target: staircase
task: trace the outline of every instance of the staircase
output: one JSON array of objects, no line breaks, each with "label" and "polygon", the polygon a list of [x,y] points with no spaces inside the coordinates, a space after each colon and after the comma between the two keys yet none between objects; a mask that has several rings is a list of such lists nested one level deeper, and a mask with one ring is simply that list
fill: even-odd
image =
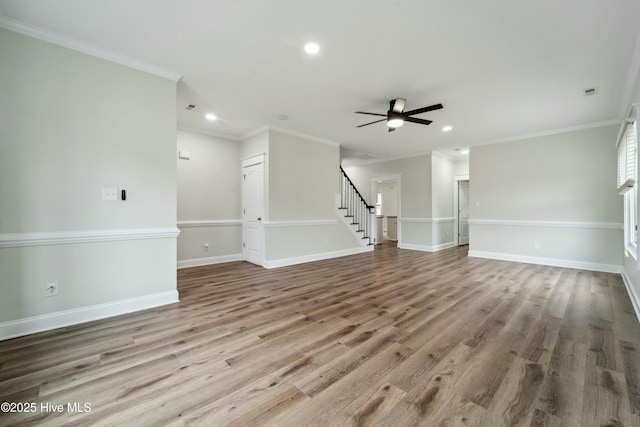
[{"label": "staircase", "polygon": [[350,225],[354,226],[356,234],[360,235],[364,245],[371,245],[375,244],[374,230],[375,212],[375,207],[368,205],[364,199],[345,172],[340,166],[340,184],[339,203],[338,210],[342,212]]}]

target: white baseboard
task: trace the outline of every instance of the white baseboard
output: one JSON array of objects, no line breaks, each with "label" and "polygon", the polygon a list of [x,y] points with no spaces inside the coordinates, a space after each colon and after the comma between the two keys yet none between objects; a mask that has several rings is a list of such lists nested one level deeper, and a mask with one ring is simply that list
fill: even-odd
[{"label": "white baseboard", "polygon": [[42,315],[0,323],[0,341],[16,337],[97,320],[179,302],[179,296],[177,290],[154,294],[107,303],[94,305]]},{"label": "white baseboard", "polygon": [[640,322],[640,297],[633,286],[632,282],[623,266],[622,268],[621,275],[631,301],[637,318]]},{"label": "white baseboard", "polygon": [[621,273],[622,269],[622,265],[596,263],[590,262],[551,258],[527,256],[523,255],[500,253],[473,250],[469,250],[468,256],[473,257],[501,260],[524,263],[552,266],[577,269],[613,273]]},{"label": "white baseboard", "polygon": [[397,248],[428,252],[435,252],[446,249],[450,248],[455,247],[455,242],[449,242],[433,246],[421,245],[413,244],[399,243]]},{"label": "white baseboard", "polygon": [[263,266],[263,267],[268,269],[282,267],[311,262],[346,256],[374,251],[374,245],[368,245],[368,246],[349,249],[315,254],[296,257],[273,260],[265,260]]},{"label": "white baseboard", "polygon": [[177,268],[180,269],[190,267],[209,265],[222,263],[234,261],[242,261],[242,254],[241,253],[237,254],[234,254],[218,256],[201,258],[182,260],[177,261]]}]

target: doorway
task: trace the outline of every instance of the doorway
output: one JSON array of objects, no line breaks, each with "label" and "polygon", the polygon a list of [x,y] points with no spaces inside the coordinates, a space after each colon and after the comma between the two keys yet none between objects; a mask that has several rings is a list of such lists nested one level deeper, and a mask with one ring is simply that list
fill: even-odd
[{"label": "doorway", "polygon": [[469,217],[469,180],[463,180],[458,182],[458,246],[469,244],[469,223],[468,225]]},{"label": "doorway", "polygon": [[453,189],[454,195],[453,199],[454,203],[454,213],[455,217],[454,226],[454,242],[455,246],[468,245],[470,240],[469,231],[469,194],[470,184],[469,175],[459,175],[454,177]]},{"label": "doorway", "polygon": [[243,260],[255,264],[262,266],[264,263],[264,229],[262,221],[264,213],[264,155],[259,155],[242,161],[242,199],[243,207],[242,211],[243,215],[243,246],[242,248]]},{"label": "doorway", "polygon": [[376,243],[382,243],[386,241],[397,242],[398,246],[401,242],[401,226],[400,215],[401,185],[400,174],[394,174],[385,176],[373,177],[371,182],[372,198],[375,202],[376,212],[375,233],[376,239]]}]

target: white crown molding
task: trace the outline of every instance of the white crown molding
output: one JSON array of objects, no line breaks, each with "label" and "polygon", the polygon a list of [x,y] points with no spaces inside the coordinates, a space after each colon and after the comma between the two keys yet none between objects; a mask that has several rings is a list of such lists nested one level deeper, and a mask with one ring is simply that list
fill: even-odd
[{"label": "white crown molding", "polygon": [[268,125],[264,125],[254,130],[241,135],[239,138],[242,142],[249,139],[255,136],[259,135],[263,133],[268,132],[269,128],[269,126]]},{"label": "white crown molding", "polygon": [[119,54],[107,50],[72,38],[26,24],[22,22],[0,15],[0,27],[8,30],[76,51],[115,63],[177,82],[182,77],[180,74]]},{"label": "white crown molding", "polygon": [[341,144],[337,142],[296,131],[291,130],[277,126],[272,125],[268,125],[268,129],[271,131],[274,131],[297,137],[306,139],[328,145],[335,146],[340,146]]},{"label": "white crown molding", "polygon": [[177,290],[148,295],[73,309],[0,323],[0,341],[16,337],[59,328],[102,319],[179,302],[179,296]]},{"label": "white crown molding", "polygon": [[319,219],[315,220],[301,220],[279,221],[263,221],[263,225],[267,228],[295,227],[320,226],[330,225],[334,225],[338,224],[338,219]]},{"label": "white crown molding", "polygon": [[230,219],[228,220],[186,220],[177,222],[177,227],[181,228],[211,227],[230,226],[242,226],[242,219]]},{"label": "white crown molding", "polygon": [[620,119],[612,119],[608,120],[596,122],[561,128],[552,129],[543,131],[520,135],[485,141],[471,145],[470,146],[470,151],[474,147],[501,143],[512,142],[529,139],[560,134],[608,126],[615,125],[620,125],[621,121]]},{"label": "white crown molding", "polygon": [[400,218],[398,219],[402,222],[409,223],[439,223],[454,222],[456,218],[452,217],[446,217],[442,218]]},{"label": "white crown molding", "polygon": [[467,222],[471,225],[511,226],[538,227],[574,228],[591,229],[610,229],[619,230],[623,229],[623,223],[605,222],[594,222],[572,221],[550,221],[528,220],[512,220],[490,219],[471,219]]},{"label": "white crown molding", "polygon": [[622,265],[596,263],[590,262],[562,259],[529,256],[513,254],[491,252],[483,251],[469,250],[468,256],[471,257],[500,260],[514,262],[542,265],[576,269],[612,273],[621,273]]},{"label": "white crown molding", "polygon": [[254,130],[240,136],[239,139],[243,141],[260,134],[270,131],[274,131],[292,136],[306,139],[315,142],[317,142],[333,146],[340,146],[341,144],[337,142],[318,137],[300,132],[291,130],[277,126],[271,125],[264,125]]},{"label": "white crown molding", "polygon": [[210,257],[192,259],[180,260],[177,261],[177,268],[179,269],[200,266],[210,265],[222,263],[238,261],[242,261],[242,253],[233,254]]},{"label": "white crown molding", "polygon": [[236,142],[240,142],[242,140],[236,136],[228,134],[220,133],[212,130],[206,129],[185,125],[178,123],[177,128],[178,130],[188,132],[200,134],[225,139]]},{"label": "white crown molding", "polygon": [[274,260],[265,260],[263,266],[265,268],[269,269],[294,265],[310,262],[318,261],[335,258],[368,252],[372,252],[374,249],[374,245],[368,245],[363,247],[327,252],[290,258],[286,258]]},{"label": "white crown molding", "polygon": [[180,234],[180,230],[176,228],[151,228],[147,229],[96,230],[31,233],[0,233],[0,248],[11,248],[16,247],[39,246],[85,243],[92,243],[116,241],[154,239],[176,238]]}]

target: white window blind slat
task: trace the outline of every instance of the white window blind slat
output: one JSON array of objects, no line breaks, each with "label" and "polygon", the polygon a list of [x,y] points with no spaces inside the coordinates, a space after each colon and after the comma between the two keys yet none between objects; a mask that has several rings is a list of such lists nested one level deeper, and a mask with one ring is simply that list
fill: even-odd
[{"label": "white window blind slat", "polygon": [[618,193],[622,194],[632,188],[637,180],[636,162],[637,152],[636,121],[629,123],[626,127],[620,143],[618,147],[618,168],[617,179]]}]

